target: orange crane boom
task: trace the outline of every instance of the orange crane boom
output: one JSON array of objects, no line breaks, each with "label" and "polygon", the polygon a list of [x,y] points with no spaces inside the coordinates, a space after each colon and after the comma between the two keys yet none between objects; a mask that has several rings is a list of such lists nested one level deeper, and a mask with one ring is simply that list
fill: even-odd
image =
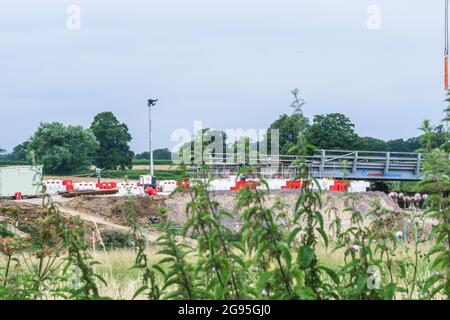
[{"label": "orange crane boom", "polygon": [[448,77],[448,49],[449,45],[448,34],[448,18],[449,0],[445,0],[445,41],[444,60],[444,87],[447,92],[449,88]]}]

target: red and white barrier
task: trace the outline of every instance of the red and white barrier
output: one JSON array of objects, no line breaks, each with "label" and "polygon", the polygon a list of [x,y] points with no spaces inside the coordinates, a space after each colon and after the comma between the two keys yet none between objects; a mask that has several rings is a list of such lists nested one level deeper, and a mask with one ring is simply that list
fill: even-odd
[{"label": "red and white barrier", "polygon": [[177,182],[174,180],[162,180],[164,181],[160,181],[158,184],[162,192],[169,193],[174,192],[177,187]]},{"label": "red and white barrier", "polygon": [[[270,190],[281,190],[284,185],[285,187],[289,180],[287,179],[267,179],[266,181]],[[266,189],[266,187],[264,186],[259,187],[262,189]]]},{"label": "red and white barrier", "polygon": [[119,196],[142,196],[146,195],[146,194],[143,187],[139,186],[135,185],[125,185],[121,187],[119,185],[118,192]]},{"label": "red and white barrier", "polygon": [[[113,182],[103,182],[99,183],[89,182],[80,182],[74,183],[69,179],[63,180],[52,179],[42,181],[49,195],[73,190],[82,191],[107,190],[118,189],[118,194],[122,196],[142,196],[147,194],[154,195],[159,192],[170,193],[176,190],[179,185],[188,190],[190,184],[189,180],[178,181],[174,180],[166,180],[158,181],[158,188],[154,189],[154,192],[146,193],[144,189],[139,182],[123,182],[119,183]],[[366,192],[370,185],[368,181],[350,181],[336,180],[323,178],[316,180],[322,191],[353,192]],[[236,180],[236,176],[223,179],[214,179],[209,182],[209,191],[221,191],[238,190],[242,187],[248,185],[252,188],[267,189],[266,185],[260,184],[258,179],[254,180],[240,181]],[[302,186],[302,180],[293,181],[292,179],[267,179],[266,181],[270,190],[294,189],[300,189]],[[309,187],[314,190],[318,190],[317,183],[311,183]],[[207,182],[207,179],[201,181]]]},{"label": "red and white barrier", "polygon": [[43,183],[46,189],[46,192],[49,194],[56,194],[60,192],[66,192],[66,185],[63,185],[63,181],[50,179],[51,180],[44,180]]},{"label": "red and white barrier", "polygon": [[78,183],[74,183],[74,190],[81,191],[93,191],[97,190],[96,183],[90,182],[76,182]]},{"label": "red and white barrier", "polygon": [[229,190],[236,185],[236,179],[234,178],[229,178],[227,179],[215,179],[211,181],[210,180],[209,189],[211,191],[218,191]]},{"label": "red and white barrier", "polygon": [[357,193],[362,192],[366,192],[369,187],[370,187],[370,183],[366,181],[352,181],[348,189],[348,192]]}]

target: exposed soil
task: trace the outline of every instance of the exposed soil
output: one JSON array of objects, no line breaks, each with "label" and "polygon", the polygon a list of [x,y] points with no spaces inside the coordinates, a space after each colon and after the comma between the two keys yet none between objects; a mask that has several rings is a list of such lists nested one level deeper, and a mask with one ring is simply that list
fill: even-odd
[{"label": "exposed soil", "polygon": [[136,218],[140,225],[145,226],[151,224],[150,218],[159,216],[159,209],[164,207],[165,198],[161,197],[130,197],[108,196],[80,196],[64,203],[64,206],[79,211],[84,212],[88,214],[100,216],[110,221],[120,225],[129,225],[129,219],[131,213]]},{"label": "exposed soil", "polygon": [[[135,214],[140,224],[145,226],[150,224],[150,218],[159,216],[160,209],[166,209],[170,219],[179,224],[183,224],[187,221],[186,206],[191,201],[188,193],[182,194],[178,193],[167,197],[148,197],[86,196],[78,197],[67,202],[63,205],[76,210],[103,217],[117,224],[127,225],[130,212]],[[402,211],[395,202],[385,194],[380,192],[372,192],[352,194],[346,194],[334,192],[324,192],[322,198],[323,204],[322,213],[326,222],[338,216],[343,222],[344,227],[349,225],[351,214],[345,209],[351,207],[361,212],[363,216],[368,214],[377,200],[381,207],[400,215]],[[271,207],[280,200],[285,206],[285,211],[292,214],[299,195],[299,190],[282,190],[272,192],[266,199],[264,206]],[[219,203],[220,207],[234,214],[234,218],[225,218],[225,223],[233,224],[239,221],[239,214],[236,210],[236,192],[212,192],[212,198]]]},{"label": "exposed soil", "polygon": [[[22,201],[0,200],[0,221],[4,221],[11,227],[15,228],[21,233],[28,235],[32,238],[37,238],[43,220],[47,215],[47,211],[37,204],[27,203]],[[107,237],[111,237],[111,234],[115,234],[118,232],[126,233],[128,230],[121,230],[112,225],[98,221],[97,226],[102,238]],[[82,220],[82,224],[86,231],[86,238],[91,246],[94,235],[98,242],[98,235],[97,230],[94,224],[94,220]],[[65,221],[65,225],[69,227],[76,227],[77,224],[76,219],[77,214],[68,213],[63,207],[60,212]]]},{"label": "exposed soil", "polygon": [[[96,230],[94,222],[98,225],[103,238],[116,237],[115,233],[126,234],[130,229],[130,215],[134,216],[140,225],[146,227],[152,224],[152,220],[159,218],[161,209],[166,210],[170,219],[181,225],[185,223],[187,219],[186,207],[190,200],[190,195],[186,193],[178,193],[170,196],[146,197],[92,196],[82,196],[71,199],[54,199],[61,203],[61,212],[69,225],[75,225],[75,216],[80,216],[88,230],[89,241],[92,241],[92,237]],[[322,196],[323,207],[321,209],[326,229],[337,216],[341,219],[343,229],[351,225],[349,208],[359,211],[363,216],[367,217],[377,201],[381,208],[386,209],[395,214],[399,222],[402,218],[403,210],[390,198],[386,194],[379,192],[372,192],[349,194],[334,192],[324,192]],[[20,201],[0,201],[0,217],[21,231],[28,233],[38,229],[38,224],[44,213],[36,201],[31,203]],[[264,206],[270,208],[279,203],[283,203],[283,208],[274,212],[285,212],[292,216],[299,194],[299,190],[281,190],[271,192],[266,198]],[[224,218],[224,222],[232,227],[239,224],[239,212],[235,209],[237,192],[211,192],[212,199],[218,202],[220,207],[233,214],[232,218]],[[367,223],[372,219],[366,219]]]},{"label": "exposed soil", "polygon": [[[337,215],[342,221],[343,227],[348,227],[350,224],[351,213],[345,209],[352,208],[360,212],[363,216],[367,216],[372,209],[375,202],[379,202],[380,207],[388,210],[401,217],[402,210],[393,200],[384,193],[380,192],[371,192],[350,194],[335,192],[323,192],[322,197],[322,207],[321,211],[326,225],[330,223]],[[277,190],[271,192],[266,198],[264,206],[270,208],[280,201],[284,206],[284,211],[292,215],[297,201],[300,194],[299,190]],[[190,200],[188,194],[178,194],[168,198],[165,202],[170,218],[181,224],[185,222],[187,218],[185,211],[186,205]],[[219,203],[220,207],[230,212],[234,213],[234,218],[225,218],[226,223],[233,224],[239,221],[239,214],[236,210],[236,192],[216,192],[212,193],[213,199]]]}]

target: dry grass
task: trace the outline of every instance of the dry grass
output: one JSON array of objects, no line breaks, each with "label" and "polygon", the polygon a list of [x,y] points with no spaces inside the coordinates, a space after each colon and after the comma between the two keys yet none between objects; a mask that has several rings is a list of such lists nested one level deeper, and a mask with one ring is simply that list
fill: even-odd
[{"label": "dry grass", "polygon": [[[106,297],[116,300],[128,300],[133,299],[134,294],[141,286],[141,274],[139,270],[133,268],[136,255],[134,249],[122,249],[103,252],[105,251],[99,251],[92,252],[92,257],[100,264],[95,267],[96,273],[100,274],[106,282],[106,285],[100,282],[98,283],[100,295]],[[331,248],[326,248],[322,245],[319,245],[316,252],[320,263],[332,269],[337,270],[345,264],[344,248],[335,251]],[[401,260],[414,257],[414,248],[410,246],[395,253],[397,259]],[[145,251],[149,259],[149,263],[155,263],[162,258],[156,254],[160,248],[156,246],[152,246]],[[425,278],[430,276],[429,263],[422,259],[419,263],[419,273],[421,278]],[[422,254],[428,251],[430,244],[423,244],[420,249]],[[23,259],[29,259],[30,255],[25,255],[19,258],[18,266],[23,264]],[[4,257],[0,254],[0,265],[5,264]],[[191,262],[195,262],[195,257],[192,256],[187,259]],[[145,299],[146,297],[142,295],[135,299]],[[406,298],[398,296],[397,299]],[[22,272],[27,272],[22,267]],[[400,283],[404,279],[398,279]],[[162,277],[158,274],[157,277]],[[419,298],[415,296],[412,298]]]},{"label": "dry grass", "polygon": [[[96,267],[96,271],[104,278],[108,285],[101,284],[99,285],[100,295],[109,297],[113,299],[126,300],[132,299],[134,294],[141,286],[141,276],[140,271],[133,269],[134,262],[136,255],[134,250],[126,249],[121,250],[116,250],[105,252],[98,251],[93,253],[93,258],[101,264]],[[155,246],[147,250],[146,253],[149,258],[150,262],[156,262],[158,258],[156,257],[157,249]],[[145,297],[141,296],[136,298],[140,299]]]}]

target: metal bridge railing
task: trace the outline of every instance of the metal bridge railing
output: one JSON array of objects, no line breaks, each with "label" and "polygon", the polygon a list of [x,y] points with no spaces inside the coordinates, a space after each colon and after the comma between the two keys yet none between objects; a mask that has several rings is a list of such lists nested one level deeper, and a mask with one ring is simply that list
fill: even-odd
[{"label": "metal bridge railing", "polygon": [[[379,177],[380,172],[385,175],[391,172],[395,172],[399,174],[405,173],[409,180],[417,179],[421,170],[421,161],[424,155],[420,153],[396,152],[366,151],[338,150],[320,150],[314,155],[305,157],[305,160],[310,169],[311,174],[322,177],[326,174],[331,174],[335,173],[339,177],[343,176],[345,172],[355,175],[358,171],[371,170],[376,170]],[[205,164],[210,165],[213,170],[215,169],[216,173],[225,172],[237,172],[241,164],[252,165],[260,168],[261,172],[271,176],[293,173],[298,169],[298,163],[299,157],[290,155],[273,155],[259,154],[255,152],[245,154],[239,154],[223,153],[209,154],[204,160]]]}]

